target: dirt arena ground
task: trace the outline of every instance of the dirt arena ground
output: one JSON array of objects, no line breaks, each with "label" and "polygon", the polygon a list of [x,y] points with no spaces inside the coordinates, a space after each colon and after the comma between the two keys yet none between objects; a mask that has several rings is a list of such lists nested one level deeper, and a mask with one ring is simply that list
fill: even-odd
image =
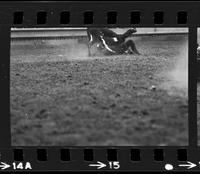
[{"label": "dirt arena ground", "polygon": [[136,44],[142,55],[97,56],[93,57],[87,57],[87,47],[76,40],[47,40],[15,41],[11,43],[10,97],[11,119],[12,145],[17,146],[87,146],[91,145],[98,146],[110,145],[117,146],[121,145],[140,146],[158,145],[162,146],[169,145],[188,145],[188,101],[186,89],[178,82],[170,75],[174,70],[182,56],[182,52],[187,50],[182,46],[187,45],[187,35],[180,36],[148,36],[135,38]]}]

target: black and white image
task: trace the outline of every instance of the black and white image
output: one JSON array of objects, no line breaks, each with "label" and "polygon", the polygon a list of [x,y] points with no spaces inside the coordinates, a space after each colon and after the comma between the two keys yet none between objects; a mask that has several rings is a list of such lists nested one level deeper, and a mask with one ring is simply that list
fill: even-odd
[{"label": "black and white image", "polygon": [[[184,146],[188,146],[188,28],[139,28],[132,27],[128,28],[11,28],[10,70],[10,103],[12,146]],[[200,87],[198,83],[198,92]]]}]

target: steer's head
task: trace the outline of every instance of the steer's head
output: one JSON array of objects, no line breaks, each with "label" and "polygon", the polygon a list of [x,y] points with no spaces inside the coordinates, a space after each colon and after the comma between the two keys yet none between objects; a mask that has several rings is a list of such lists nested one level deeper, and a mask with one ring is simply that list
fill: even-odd
[{"label": "steer's head", "polygon": [[137,31],[135,27],[134,27],[129,30],[133,33],[136,33]]},{"label": "steer's head", "polygon": [[134,27],[132,28],[131,28],[127,31],[127,35],[131,36],[132,34],[137,32],[136,28]]},{"label": "steer's head", "polygon": [[132,35],[133,33],[137,32],[136,28],[130,28],[130,29],[126,31],[123,35],[126,37],[128,37]]}]

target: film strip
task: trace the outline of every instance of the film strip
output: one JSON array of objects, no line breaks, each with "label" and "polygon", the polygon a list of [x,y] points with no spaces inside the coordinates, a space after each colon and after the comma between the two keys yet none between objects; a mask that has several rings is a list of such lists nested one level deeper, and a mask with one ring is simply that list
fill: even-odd
[{"label": "film strip", "polygon": [[0,171],[158,171],[200,171],[199,128],[199,102],[200,92],[199,81],[200,30],[199,26],[200,16],[200,2],[133,2],[127,1],[61,2],[13,2],[0,2],[0,46],[1,50],[0,69],[1,108],[0,125]]}]

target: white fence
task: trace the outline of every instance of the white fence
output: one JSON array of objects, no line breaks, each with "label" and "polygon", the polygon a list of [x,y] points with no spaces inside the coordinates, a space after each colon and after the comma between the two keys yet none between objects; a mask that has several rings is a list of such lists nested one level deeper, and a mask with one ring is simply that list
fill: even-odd
[{"label": "white fence", "polygon": [[[59,38],[76,37],[85,37],[86,35],[86,28],[11,28],[11,38],[14,39],[25,39],[44,38],[54,38],[61,37]],[[137,33],[133,33],[137,36],[138,35],[147,35],[166,34],[187,34],[188,32],[188,28],[137,28]],[[111,28],[111,29],[119,34],[123,33],[129,28]]]}]

